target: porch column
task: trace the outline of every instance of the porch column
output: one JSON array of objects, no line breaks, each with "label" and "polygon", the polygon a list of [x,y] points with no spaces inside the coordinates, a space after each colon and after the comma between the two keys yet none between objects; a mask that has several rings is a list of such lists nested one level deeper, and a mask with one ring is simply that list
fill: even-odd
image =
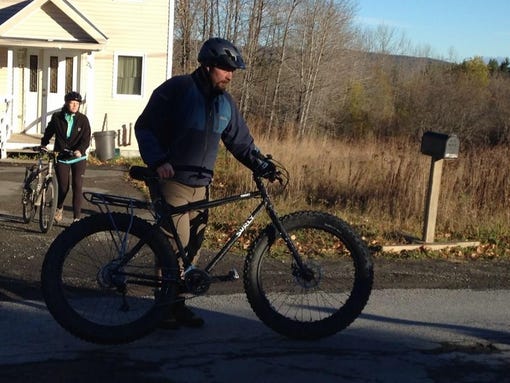
[{"label": "porch column", "polygon": [[7,49],[7,71],[5,93],[1,94],[0,105],[0,158],[7,158],[6,145],[12,133],[13,117],[13,110],[14,78],[13,74],[14,68],[14,53],[12,49]]},{"label": "porch column", "polygon": [[[83,55],[85,60],[82,61],[82,75],[86,78],[80,83],[85,84],[86,107],[86,111],[84,112],[87,116],[92,125],[95,120],[94,116],[95,114],[95,89],[94,85],[95,81],[95,52],[88,52]],[[93,126],[91,130],[94,130]],[[85,68],[87,70],[83,70]]]},{"label": "porch column", "polygon": [[166,78],[168,79],[172,77],[173,55],[173,49],[174,27],[174,14],[175,0],[169,0],[168,23],[168,28],[167,35],[168,33],[167,39],[168,37],[167,44],[167,69]]}]

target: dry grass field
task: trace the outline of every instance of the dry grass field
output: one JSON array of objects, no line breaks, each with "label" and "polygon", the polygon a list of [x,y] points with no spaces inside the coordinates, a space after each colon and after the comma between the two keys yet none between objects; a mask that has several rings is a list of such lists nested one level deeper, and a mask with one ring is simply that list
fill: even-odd
[{"label": "dry grass field", "polygon": [[[387,245],[404,243],[407,236],[422,238],[424,212],[431,158],[420,153],[420,140],[393,139],[384,141],[372,140],[360,142],[347,142],[327,139],[283,140],[270,140],[260,137],[255,140],[264,153],[270,153],[290,171],[290,183],[285,193],[277,194],[277,205],[282,213],[300,209],[314,209],[325,210],[338,215],[356,227],[371,244]],[[463,256],[480,257],[493,257],[508,256],[507,246],[509,242],[510,224],[510,181],[508,163],[510,148],[502,147],[464,149],[461,142],[459,159],[444,161],[435,236],[436,242],[457,240],[482,241],[482,247],[460,251]],[[244,191],[252,185],[249,172],[229,155],[222,153],[219,158],[212,193],[217,196]],[[226,208],[215,209],[211,221],[215,223],[214,214],[229,222],[238,222],[246,217],[238,214],[238,209]]]},{"label": "dry grass field", "polygon": [[[284,192],[273,186],[275,204],[280,214],[309,209],[328,211],[346,220],[358,230],[370,245],[377,246],[409,243],[409,238],[422,239],[425,204],[432,158],[420,153],[421,140],[395,138],[384,140],[346,141],[327,139],[269,139],[256,134],[256,141],[263,153],[270,154],[287,168],[290,174],[290,183]],[[481,241],[479,248],[452,249],[424,254],[431,257],[510,258],[510,169],[507,165],[510,157],[510,146],[464,148],[461,141],[459,159],[444,160],[435,233],[435,242],[464,241]],[[250,172],[223,149],[219,155],[211,192],[213,198],[250,190],[254,187]],[[229,205],[211,210],[207,241],[220,243],[246,219],[254,202],[247,202],[240,205]],[[248,237],[266,223],[260,220],[248,233]],[[424,253],[414,252],[403,256],[423,257]],[[249,239],[242,247],[248,247]]]}]

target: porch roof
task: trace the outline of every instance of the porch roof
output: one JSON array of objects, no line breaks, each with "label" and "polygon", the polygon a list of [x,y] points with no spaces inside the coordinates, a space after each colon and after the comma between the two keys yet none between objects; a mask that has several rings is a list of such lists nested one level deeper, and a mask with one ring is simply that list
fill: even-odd
[{"label": "porch roof", "polygon": [[100,29],[75,6],[66,0],[28,0],[24,1],[14,0],[2,0],[0,11],[0,46],[25,47],[60,48],[87,50],[101,50],[108,38]]}]

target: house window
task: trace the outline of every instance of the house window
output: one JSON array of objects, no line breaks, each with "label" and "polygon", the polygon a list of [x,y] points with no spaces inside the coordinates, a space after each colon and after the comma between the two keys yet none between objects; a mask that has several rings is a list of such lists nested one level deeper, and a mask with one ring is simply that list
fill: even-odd
[{"label": "house window", "polygon": [[143,83],[143,66],[144,60],[143,56],[127,55],[119,55],[116,56],[115,63],[115,72],[116,74],[114,78],[115,82],[114,87],[115,94],[119,95],[138,96],[142,95]]},{"label": "house window", "polygon": [[30,55],[29,61],[30,73],[29,91],[32,92],[37,92],[38,90],[37,72],[38,70],[38,56],[36,55]]},{"label": "house window", "polygon": [[73,65],[74,65],[72,57],[66,57],[65,62],[66,63],[65,68],[65,90],[66,94],[73,90],[73,72],[74,68]]},{"label": "house window", "polygon": [[58,91],[58,57],[56,56],[51,56],[50,59],[50,93],[57,93]]}]

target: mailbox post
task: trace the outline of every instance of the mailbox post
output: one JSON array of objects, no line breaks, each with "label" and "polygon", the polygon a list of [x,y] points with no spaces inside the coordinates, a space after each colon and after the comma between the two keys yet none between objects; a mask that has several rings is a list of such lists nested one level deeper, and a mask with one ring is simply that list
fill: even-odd
[{"label": "mailbox post", "polygon": [[455,135],[448,135],[429,131],[424,133],[421,144],[421,153],[431,156],[431,163],[427,196],[424,216],[423,239],[424,243],[430,243],[434,242],[435,230],[437,215],[440,184],[444,159],[454,159],[458,158],[459,148],[459,138]]},{"label": "mailbox post", "polygon": [[475,247],[480,245],[479,241],[464,242],[434,243],[435,226],[436,222],[438,206],[439,192],[443,163],[445,159],[454,159],[458,158],[459,148],[459,140],[456,135],[449,135],[428,131],[422,136],[421,149],[422,153],[431,157],[431,161],[428,190],[427,195],[423,231],[423,239],[417,243],[398,245],[383,246],[382,250],[386,252],[395,252],[407,250],[412,250],[425,248],[430,249],[438,249],[455,246],[466,247]]}]

